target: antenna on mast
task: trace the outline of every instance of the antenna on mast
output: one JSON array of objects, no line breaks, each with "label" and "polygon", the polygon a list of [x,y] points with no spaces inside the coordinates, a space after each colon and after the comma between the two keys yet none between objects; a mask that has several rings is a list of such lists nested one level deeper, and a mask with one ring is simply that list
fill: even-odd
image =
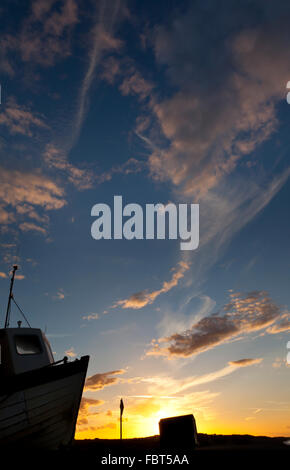
[{"label": "antenna on mast", "polygon": [[124,409],[124,404],[122,399],[121,397],[120,404],[120,440],[122,440],[122,417]]},{"label": "antenna on mast", "polygon": [[8,328],[9,324],[10,315],[11,305],[11,300],[13,297],[13,287],[15,275],[15,273],[19,266],[15,265],[13,267],[12,275],[10,283],[10,287],[8,301],[6,313],[5,325],[4,328]]}]

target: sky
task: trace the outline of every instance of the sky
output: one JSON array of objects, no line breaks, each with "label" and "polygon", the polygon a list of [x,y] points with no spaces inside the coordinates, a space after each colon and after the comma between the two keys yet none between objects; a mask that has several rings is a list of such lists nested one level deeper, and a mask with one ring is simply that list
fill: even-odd
[{"label": "sky", "polygon": [[[290,77],[290,5],[283,1],[172,1],[39,0],[35,1],[3,0],[1,4],[0,65],[1,102],[0,107],[0,204],[1,240],[0,290],[2,301],[1,327],[4,323],[11,265],[18,264],[14,295],[32,325],[46,332],[57,360],[66,355],[71,359],[90,354],[89,369],[77,426],[77,438],[117,438],[119,434],[119,398],[125,402],[123,436],[129,438],[157,434],[159,418],[194,413],[198,432],[290,436],[289,366],[286,359],[290,330],[289,249],[290,151],[290,107],[286,99]],[[122,196],[123,204],[199,204],[199,247],[194,250],[181,251],[179,239],[94,239],[91,235],[93,205],[103,203],[112,208],[115,195]],[[12,309],[11,327],[21,319],[16,308]]]}]

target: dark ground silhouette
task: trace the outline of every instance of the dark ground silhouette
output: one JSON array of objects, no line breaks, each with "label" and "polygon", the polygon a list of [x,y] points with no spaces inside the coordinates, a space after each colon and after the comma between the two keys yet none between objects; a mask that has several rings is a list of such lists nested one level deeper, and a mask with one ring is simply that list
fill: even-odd
[{"label": "dark ground silhouette", "polygon": [[[92,440],[76,440],[69,449],[52,452],[33,452],[26,450],[15,449],[9,453],[10,464],[21,462],[22,469],[24,463],[29,464],[29,468],[39,468],[44,462],[52,468],[70,469],[75,468],[81,469],[131,468],[135,469],[142,468],[205,468],[209,465],[226,468],[239,468],[241,464],[247,470],[253,468],[257,469],[268,468],[270,464],[275,468],[280,464],[289,466],[290,458],[290,445],[284,444],[289,438],[283,437],[271,438],[262,436],[258,437],[247,435],[216,435],[198,434],[199,446],[195,449],[164,449],[160,447],[159,436],[144,438],[117,440],[96,439]],[[130,467],[129,463],[122,459],[120,463],[112,463],[113,456],[115,460],[121,457],[135,457],[134,464]],[[154,464],[149,456],[146,465],[146,455],[156,455]],[[185,454],[188,463],[179,464],[176,455],[181,463]],[[171,455],[172,461],[168,460],[160,455]],[[108,463],[102,463],[106,458]],[[111,464],[108,460],[110,454]],[[2,459],[4,457],[2,448]]]}]

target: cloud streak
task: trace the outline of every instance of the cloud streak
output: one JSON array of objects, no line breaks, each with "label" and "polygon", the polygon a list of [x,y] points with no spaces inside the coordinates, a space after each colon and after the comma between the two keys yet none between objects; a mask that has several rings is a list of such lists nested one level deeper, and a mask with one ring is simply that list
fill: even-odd
[{"label": "cloud streak", "polygon": [[215,381],[219,379],[227,376],[231,374],[240,368],[247,367],[260,364],[263,359],[261,358],[247,358],[234,361],[230,361],[227,366],[213,372],[199,376],[189,377],[185,379],[175,380],[168,377],[160,377],[144,378],[144,382],[151,383],[153,388],[150,388],[150,390],[155,390],[159,389],[160,393],[164,393],[168,387],[170,389],[172,394],[179,394],[183,392],[196,386],[203,385]]},{"label": "cloud streak", "polygon": [[117,0],[113,4],[109,3],[104,0],[101,0],[98,4],[97,18],[90,36],[90,42],[93,44],[88,57],[88,64],[82,83],[78,99],[77,111],[74,124],[73,143],[79,136],[88,106],[88,96],[95,74],[96,68],[102,58],[104,53],[110,51],[119,50],[122,44],[121,41],[113,36],[116,26],[126,13],[126,9],[125,4]]},{"label": "cloud streak", "polygon": [[185,261],[180,261],[177,267],[173,271],[172,278],[168,281],[164,281],[161,288],[157,290],[149,292],[145,290],[135,293],[126,299],[120,300],[115,303],[112,308],[120,307],[124,309],[127,308],[136,309],[140,309],[148,305],[148,304],[152,304],[159,295],[169,292],[171,289],[178,285],[180,279],[184,278],[185,272],[189,269],[189,265]]},{"label": "cloud streak", "polygon": [[114,376],[119,375],[125,373],[125,370],[121,369],[118,370],[115,370],[103,373],[98,373],[86,379],[84,390],[87,391],[95,391],[102,390],[104,387],[116,384],[120,381],[119,377]]}]

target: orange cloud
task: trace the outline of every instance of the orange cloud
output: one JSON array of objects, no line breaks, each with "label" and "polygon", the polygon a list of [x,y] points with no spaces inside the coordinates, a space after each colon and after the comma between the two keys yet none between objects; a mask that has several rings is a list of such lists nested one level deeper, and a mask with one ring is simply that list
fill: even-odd
[{"label": "orange cloud", "polygon": [[84,390],[87,391],[95,391],[103,389],[106,386],[114,385],[114,384],[118,383],[120,379],[117,377],[115,377],[115,375],[119,375],[125,373],[125,370],[121,369],[120,370],[116,370],[103,373],[98,373],[86,379]]},{"label": "orange cloud", "polygon": [[17,170],[9,170],[1,167],[0,182],[0,195],[1,199],[5,204],[15,206],[20,203],[28,203],[34,205],[43,207],[48,210],[59,209],[63,207],[67,203],[63,198],[64,193],[63,189],[58,186],[57,183],[45,176],[38,170],[34,172],[21,172]]},{"label": "orange cloud", "polygon": [[271,326],[267,329],[267,333],[274,334],[282,333],[288,331],[290,331],[290,315],[289,313],[285,313],[281,318],[281,321]]},{"label": "orange cloud", "polygon": [[189,265],[185,262],[181,261],[178,265],[174,270],[172,277],[170,281],[164,281],[161,288],[155,291],[149,292],[146,290],[133,294],[127,299],[120,300],[115,303],[112,308],[120,306],[124,309],[126,308],[139,309],[144,307],[149,304],[152,304],[155,300],[160,294],[165,293],[169,291],[178,284],[179,280],[184,277],[185,272],[189,269]]},{"label": "orange cloud", "polygon": [[66,296],[63,289],[61,287],[57,292],[55,296],[53,296],[53,299],[58,300],[63,300],[65,297]]},{"label": "orange cloud", "polygon": [[11,134],[22,134],[31,137],[33,134],[31,128],[34,127],[45,128],[49,128],[40,117],[34,114],[27,108],[23,106],[18,105],[14,100],[10,99],[7,104],[4,110],[0,115],[0,125],[5,125],[9,130]]},{"label": "orange cloud", "polygon": [[[21,230],[26,232],[29,231],[35,231],[46,235],[49,221],[47,214],[39,214],[39,210],[43,211],[56,210],[61,209],[66,203],[64,196],[64,189],[60,187],[56,181],[46,176],[39,170],[29,172],[7,169],[2,167],[0,173],[0,197],[1,201],[0,210],[0,220],[2,224],[8,225],[17,221]],[[34,219],[33,222],[27,219]]]}]

